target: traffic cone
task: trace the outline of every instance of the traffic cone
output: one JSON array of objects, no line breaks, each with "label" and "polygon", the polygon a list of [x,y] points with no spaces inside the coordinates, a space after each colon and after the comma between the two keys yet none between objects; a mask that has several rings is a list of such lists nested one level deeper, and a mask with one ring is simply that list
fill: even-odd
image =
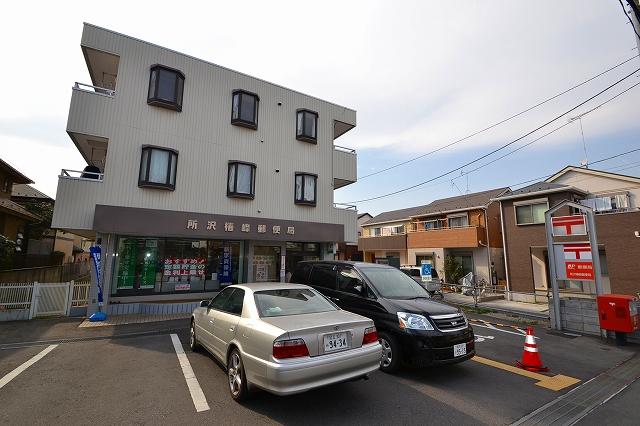
[{"label": "traffic cone", "polygon": [[532,328],[528,326],[523,351],[522,361],[517,361],[518,368],[519,367],[526,370],[535,372],[548,371],[548,368],[543,366],[534,337]]}]

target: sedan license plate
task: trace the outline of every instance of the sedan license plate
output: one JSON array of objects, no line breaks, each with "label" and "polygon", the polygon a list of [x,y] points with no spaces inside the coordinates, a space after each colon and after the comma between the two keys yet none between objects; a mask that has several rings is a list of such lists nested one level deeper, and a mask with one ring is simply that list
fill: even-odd
[{"label": "sedan license plate", "polygon": [[349,346],[347,339],[347,334],[344,332],[340,333],[336,333],[324,335],[324,353],[345,349],[347,349]]},{"label": "sedan license plate", "polygon": [[457,344],[453,346],[454,357],[462,356],[467,354],[466,345],[466,343],[460,343],[462,344]]}]

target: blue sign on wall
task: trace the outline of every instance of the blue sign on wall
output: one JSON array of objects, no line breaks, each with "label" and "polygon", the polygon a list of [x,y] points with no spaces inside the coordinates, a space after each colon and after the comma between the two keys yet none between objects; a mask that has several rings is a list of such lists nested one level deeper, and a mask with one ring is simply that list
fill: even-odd
[{"label": "blue sign on wall", "polygon": [[223,245],[222,250],[221,262],[220,269],[218,273],[218,280],[220,284],[231,284],[233,280],[232,277],[231,249],[231,247]]}]

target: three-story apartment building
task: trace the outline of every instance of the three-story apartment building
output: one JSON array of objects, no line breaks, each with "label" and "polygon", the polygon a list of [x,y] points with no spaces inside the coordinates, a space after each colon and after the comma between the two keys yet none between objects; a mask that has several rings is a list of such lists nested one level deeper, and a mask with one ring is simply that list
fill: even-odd
[{"label": "three-story apartment building", "polygon": [[355,127],[357,112],[187,55],[85,23],[80,45],[92,80],[90,85],[74,84],[66,130],[88,165],[83,171],[61,171],[52,226],[97,239],[103,246],[105,296],[112,302],[199,299],[222,284],[257,281],[280,281],[298,260],[333,257],[334,242],[356,242],[356,210],[334,205],[333,190],[356,181],[356,151],[334,145],[334,140]]}]

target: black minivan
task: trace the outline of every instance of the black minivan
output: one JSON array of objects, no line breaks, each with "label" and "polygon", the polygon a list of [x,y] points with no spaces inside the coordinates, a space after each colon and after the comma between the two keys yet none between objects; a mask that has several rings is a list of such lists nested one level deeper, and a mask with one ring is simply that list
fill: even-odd
[{"label": "black minivan", "polygon": [[404,273],[391,266],[360,262],[336,261],[304,261],[298,263],[289,282],[309,285],[318,290],[341,308],[370,318],[374,321],[383,350],[380,370],[393,373],[402,363],[420,366],[461,362],[475,356],[474,333],[465,316],[459,309],[431,300],[425,289]]}]

